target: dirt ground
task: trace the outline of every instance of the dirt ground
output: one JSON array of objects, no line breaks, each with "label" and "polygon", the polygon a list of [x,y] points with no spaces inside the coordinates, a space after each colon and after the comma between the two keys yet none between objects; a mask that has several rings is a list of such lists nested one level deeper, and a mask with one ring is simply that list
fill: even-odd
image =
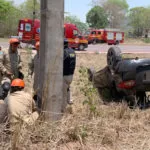
[{"label": "dirt ground", "polygon": [[[60,122],[52,123],[45,122],[41,124],[42,123],[37,122],[36,126],[21,130],[20,135],[18,142],[18,149],[21,150],[150,150],[150,110],[148,109],[142,111],[138,109],[131,110],[123,103],[112,103],[105,105],[99,97],[96,90],[92,86],[89,82],[87,78],[87,73],[86,68],[93,66],[97,70],[102,69],[106,64],[106,54],[77,54],[77,63],[74,78],[71,86],[72,96],[74,103],[72,106],[68,106],[66,112],[64,116]],[[25,77],[27,88],[26,90],[30,92],[31,90],[31,81],[27,78],[28,65],[31,55],[29,51],[22,51],[22,56],[23,60]],[[124,57],[131,58],[135,57],[144,58],[150,58],[150,54],[131,54],[124,54],[123,58]],[[6,142],[4,136],[3,139],[1,133],[0,139],[1,141],[0,145],[0,149],[8,149],[9,141]]]}]

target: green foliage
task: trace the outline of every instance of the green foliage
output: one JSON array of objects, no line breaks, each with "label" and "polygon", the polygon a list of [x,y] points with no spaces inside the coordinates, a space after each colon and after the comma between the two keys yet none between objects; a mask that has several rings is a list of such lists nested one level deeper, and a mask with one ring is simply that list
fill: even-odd
[{"label": "green foliage", "polygon": [[145,42],[146,43],[150,43],[150,38],[146,38],[142,40]]},{"label": "green foliage", "polygon": [[150,8],[148,7],[149,8],[141,7],[136,7],[131,9],[130,8],[129,15],[129,25],[132,26],[132,27],[134,31],[134,35],[140,37],[138,36],[142,36],[145,31],[145,35],[147,33],[150,28]]},{"label": "green foliage", "polygon": [[65,19],[65,23],[71,23],[76,24],[76,25],[79,29],[81,31],[86,31],[88,29],[88,25],[85,23],[81,22],[79,18],[77,16],[73,16],[69,15],[71,16],[66,16]]},{"label": "green foliage", "polygon": [[88,12],[86,16],[86,20],[90,27],[95,28],[104,28],[106,27],[108,23],[107,16],[103,8],[99,6],[96,6],[94,7]]},{"label": "green foliage", "polygon": [[17,31],[18,19],[19,18],[21,17],[21,13],[19,9],[16,7],[15,7],[13,3],[5,0],[0,0],[0,27],[1,25],[0,32],[0,37],[4,37],[6,35],[16,35]]},{"label": "green foliage", "polygon": [[100,0],[94,0],[92,1],[95,6],[98,6],[96,5],[103,7],[104,11],[107,15],[108,23],[108,27],[113,28],[124,28],[126,24],[126,15],[128,11],[128,7],[129,7],[126,0],[102,0],[104,1]]},{"label": "green foliage", "polygon": [[127,0],[107,0],[103,5],[103,6],[105,10],[108,15],[109,22],[109,26],[112,28],[123,28],[123,27],[125,24],[126,14],[128,10],[128,6],[129,7],[126,1]]},{"label": "green foliage", "polygon": [[82,92],[85,97],[85,100],[83,101],[83,105],[87,105],[89,109],[89,117],[92,118],[90,117],[95,117],[97,114],[96,102],[97,96],[98,95],[97,92],[96,88],[94,88],[90,81],[88,79],[87,69],[84,67],[80,67],[79,71],[80,75],[80,79],[79,81],[82,86],[78,86],[80,87],[80,91]]},{"label": "green foliage", "polygon": [[[19,6],[15,6],[13,2],[12,1],[4,0],[0,0],[0,27],[1,25],[0,32],[0,37],[15,35],[17,34],[18,23],[19,19],[25,18],[29,18],[28,17],[32,19],[33,17],[34,5],[33,0],[27,0],[22,4]],[[39,0],[35,0],[35,18],[39,18],[40,5],[40,1]]]},{"label": "green foliage", "polygon": [[129,5],[128,5],[126,0],[107,0],[107,4],[108,3],[119,6],[121,9],[128,10]]},{"label": "green foliage", "polygon": [[13,8],[12,3],[5,0],[0,0],[0,21],[5,20],[7,17],[9,13],[9,11]]},{"label": "green foliage", "polygon": [[34,17],[39,19],[40,17],[40,12],[39,14],[40,10],[40,1],[38,0],[26,0],[25,2],[20,5],[19,9],[22,11],[23,17],[30,18],[32,19],[33,17],[33,11],[35,11],[35,16]]}]

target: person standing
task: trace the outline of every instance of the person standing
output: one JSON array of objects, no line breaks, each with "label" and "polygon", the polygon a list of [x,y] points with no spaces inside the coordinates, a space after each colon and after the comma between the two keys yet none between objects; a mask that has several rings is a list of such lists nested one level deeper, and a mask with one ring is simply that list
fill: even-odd
[{"label": "person standing", "polygon": [[76,64],[76,55],[73,49],[68,47],[68,40],[66,39],[64,39],[64,55],[63,70],[63,89],[64,89],[63,93],[65,102],[69,104],[73,104],[73,102],[71,98],[70,85],[72,82],[75,68]]},{"label": "person standing", "polygon": [[9,49],[7,51],[1,50],[0,53],[0,82],[2,82],[2,83],[6,80],[11,80],[15,78],[23,78],[23,74],[19,71],[22,69],[22,63],[20,55],[18,51],[18,45],[20,44],[19,40],[15,38],[11,38],[9,42]]},{"label": "person standing", "polygon": [[29,69],[28,74],[32,79],[32,75],[34,79],[33,84],[33,91],[34,89],[33,96],[34,100],[36,101],[39,108],[41,107],[41,100],[39,92],[39,81],[38,83],[39,79],[39,67],[40,61],[39,54],[40,42],[38,42],[40,41],[36,42],[35,46],[36,50],[36,55],[32,58],[30,63],[29,64]]}]

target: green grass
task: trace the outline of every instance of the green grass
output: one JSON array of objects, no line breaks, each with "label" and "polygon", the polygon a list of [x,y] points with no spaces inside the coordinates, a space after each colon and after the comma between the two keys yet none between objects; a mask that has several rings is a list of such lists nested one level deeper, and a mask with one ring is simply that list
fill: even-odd
[{"label": "green grass", "polygon": [[150,43],[150,38],[145,38],[142,40],[146,43]]}]

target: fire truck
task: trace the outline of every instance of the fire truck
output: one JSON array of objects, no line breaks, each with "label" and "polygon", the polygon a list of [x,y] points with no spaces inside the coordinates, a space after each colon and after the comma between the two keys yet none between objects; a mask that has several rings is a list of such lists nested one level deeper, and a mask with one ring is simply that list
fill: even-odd
[{"label": "fire truck", "polygon": [[86,36],[86,40],[87,39],[89,44],[94,43],[92,44],[101,43],[108,43],[110,45],[114,44],[115,45],[121,43],[125,42],[124,41],[124,32],[120,31],[117,29],[91,29],[93,30],[89,30]]},{"label": "fire truck", "polygon": [[[34,21],[31,19],[21,19],[20,21],[19,19],[18,32],[18,36],[21,42],[26,43],[35,44],[35,42],[40,40],[40,20],[36,19]],[[83,50],[88,47],[88,43],[87,39],[83,36],[82,36],[80,31],[79,30],[76,26],[77,25],[71,24],[64,24],[64,37],[68,39],[69,45],[69,47],[71,47],[75,49],[78,48],[79,50]]]}]

